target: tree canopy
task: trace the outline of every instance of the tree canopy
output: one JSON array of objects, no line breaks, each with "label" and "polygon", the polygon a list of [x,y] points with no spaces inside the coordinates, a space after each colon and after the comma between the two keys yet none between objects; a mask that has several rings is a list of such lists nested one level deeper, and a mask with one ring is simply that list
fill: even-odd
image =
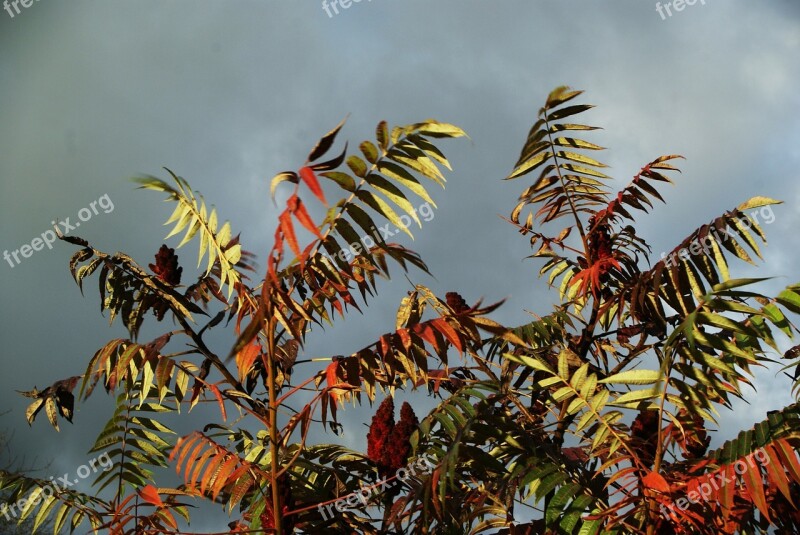
[{"label": "tree canopy", "polygon": [[[28,423],[44,412],[54,431],[100,385],[116,406],[90,452],[112,458],[115,469],[99,472],[91,495],[13,471],[0,472],[0,486],[35,532],[50,521],[54,533],[81,530],[119,534],[189,533],[190,507],[205,499],[230,517],[230,533],[422,533],[575,534],[763,533],[772,527],[798,531],[800,408],[795,403],[768,415],[712,451],[708,426],[752,385],[753,367],[771,364],[780,352],[776,336],[797,334],[791,315],[800,313],[800,283],[788,285],[774,297],[761,292],[765,279],[731,278],[732,263],[758,261],[767,238],[756,217],[780,202],[766,197],[753,197],[696,229],[661,259],[637,231],[638,220],[664,199],[659,191],[677,177],[680,155],[661,155],[642,166],[619,192],[599,155],[604,148],[586,139],[598,128],[582,124],[582,92],[559,86],[548,95],[506,180],[527,182],[507,221],[529,244],[557,300],[550,313],[513,327],[491,318],[501,303],[466,302],[469,288],[438,295],[417,283],[400,302],[394,323],[377,339],[344,355],[302,359],[307,340],[354,313],[363,313],[392,269],[429,271],[422,257],[378,231],[387,223],[408,234],[434,204],[431,187],[444,186],[451,167],[439,144],[467,135],[458,126],[431,120],[394,128],[380,121],[373,139],[334,150],[344,121],[317,141],[300,168],[275,175],[270,190],[287,189],[263,275],[233,229],[182,177],[167,168],[165,178],[138,177],[140,188],[158,193],[174,206],[168,238],[183,234],[174,249],[163,244],[147,268],[125,253],[107,253],[76,236],[59,236],[78,248],[68,265],[78,287],[96,276],[102,312],[125,326],[129,337],[113,339],[95,351],[83,373],[29,392]],[[311,429],[340,432],[347,404],[378,404],[366,437],[366,453],[335,443],[310,443]],[[203,402],[214,403],[219,417],[180,437],[168,424]],[[437,404],[425,415],[404,403],[396,415],[393,396],[398,389],[432,397]],[[188,282],[175,249],[196,241],[198,276]],[[224,355],[210,350],[205,337],[210,329],[230,329],[230,348]],[[138,339],[143,322],[173,320],[174,328],[149,341]],[[160,476],[164,467],[174,468],[182,482],[165,487]],[[786,368],[800,368],[800,345],[785,353]],[[797,372],[785,387],[798,391]]]}]

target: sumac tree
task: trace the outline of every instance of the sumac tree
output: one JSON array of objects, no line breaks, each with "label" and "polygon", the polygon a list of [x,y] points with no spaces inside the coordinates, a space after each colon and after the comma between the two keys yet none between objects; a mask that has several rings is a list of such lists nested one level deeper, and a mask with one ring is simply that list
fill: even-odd
[{"label": "sumac tree", "polygon": [[[231,516],[230,533],[582,533],[757,533],[775,526],[795,532],[800,484],[798,405],[787,406],[711,452],[708,426],[751,382],[751,367],[766,364],[778,349],[774,333],[797,333],[786,313],[800,313],[800,285],[791,285],[772,298],[753,289],[763,279],[731,279],[729,261],[759,259],[764,232],[746,213],[778,202],[761,196],[749,200],[694,231],[666,257],[652,262],[648,242],[636,232],[634,215],[648,212],[676,171],[677,155],[662,156],[643,166],[624,189],[613,194],[606,166],[592,155],[603,148],[582,138],[595,129],[575,119],[592,106],[574,103],[581,92],[561,87],[550,93],[508,178],[534,177],[507,220],[530,243],[560,301],[551,313],[510,329],[487,317],[498,305],[469,304],[457,291],[442,298],[417,284],[400,303],[395,324],[376,340],[343,356],[303,359],[306,341],[353,311],[362,311],[393,263],[428,271],[421,257],[400,244],[385,241],[376,229],[385,221],[409,233],[409,223],[420,221],[411,200],[434,204],[427,186],[445,183],[441,168],[450,169],[437,140],[464,136],[460,128],[432,120],[390,129],[383,121],[355,154],[331,153],[342,123],[319,140],[300,169],[277,174],[270,189],[291,188],[279,213],[263,276],[255,277],[254,260],[231,229],[182,178],[167,169],[170,181],[143,176],[140,187],[165,195],[176,207],[167,222],[182,239],[174,249],[163,244],[148,270],[126,254],[101,252],[79,237],[61,237],[79,248],[68,266],[79,286],[97,276],[102,310],[125,325],[129,338],[111,340],[92,355],[84,373],[24,393],[33,400],[26,414],[31,424],[43,408],[55,430],[100,384],[117,406],[93,447],[115,459],[115,469],[99,475],[92,495],[67,488],[42,498],[44,481],[16,474],[0,473],[0,485],[14,500],[30,499],[21,516],[39,525],[51,518],[57,532],[85,527],[101,533],[184,533],[190,505],[207,499]],[[381,401],[368,432],[366,453],[335,444],[310,443],[311,429],[339,432],[345,405]],[[218,406],[219,418],[179,437],[167,423],[203,401]],[[420,389],[437,398],[437,407],[419,419],[405,403],[396,419],[391,396],[396,389]],[[175,249],[196,240],[200,275],[188,284]],[[393,481],[391,489],[361,507],[331,508],[382,481]],[[221,355],[209,349],[205,336],[224,322],[231,326],[230,349]],[[174,321],[175,328],[149,341],[138,340],[144,319]],[[392,472],[423,457],[432,466],[401,480]],[[183,483],[168,488],[155,481],[163,467],[174,467]],[[785,355],[796,362],[800,349]]]}]

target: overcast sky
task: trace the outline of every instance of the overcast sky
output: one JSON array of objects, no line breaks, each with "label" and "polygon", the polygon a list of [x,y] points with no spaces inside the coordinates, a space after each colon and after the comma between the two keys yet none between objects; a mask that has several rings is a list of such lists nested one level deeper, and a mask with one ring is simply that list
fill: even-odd
[{"label": "overcast sky", "polygon": [[[585,101],[598,105],[585,119],[605,129],[590,139],[611,149],[602,155],[623,184],[644,164],[660,154],[679,153],[687,157],[676,185],[662,190],[668,204],[641,218],[640,230],[656,253],[672,248],[696,227],[755,194],[783,200],[767,230],[766,263],[755,270],[737,263],[734,275],[778,276],[767,292],[798,280],[800,137],[800,5],[795,1],[704,0],[662,17],[651,0],[577,1],[364,0],[329,16],[317,0],[134,0],[39,0],[16,15],[0,12],[0,250],[15,251],[47,230],[54,219],[72,218],[106,194],[114,210],[100,211],[75,231],[104,251],[126,251],[145,266],[163,241],[169,209],[155,193],[136,191],[128,178],[143,173],[163,175],[165,165],[188,179],[242,235],[244,245],[262,260],[271,243],[276,211],[268,197],[269,180],[275,173],[301,165],[314,141],[350,113],[342,136],[354,143],[371,137],[379,119],[402,125],[431,117],[462,126],[472,138],[442,144],[454,167],[445,190],[432,191],[440,210],[405,244],[420,252],[437,279],[413,273],[411,279],[440,293],[457,289],[468,301],[508,299],[495,318],[512,325],[528,321],[527,311],[546,314],[557,296],[535,277],[540,264],[523,258],[531,253],[525,240],[497,216],[509,214],[527,179],[503,183],[549,90],[563,84],[586,90]],[[96,284],[90,282],[83,298],[66,269],[73,247],[60,243],[12,266],[0,261],[2,367],[0,428],[14,429],[13,450],[54,464],[47,475],[60,474],[86,462],[88,448],[112,410],[113,400],[101,393],[77,409],[76,424],[56,434],[42,418],[30,429],[24,422],[25,399],[14,393],[83,372],[90,356],[109,339],[126,334],[99,316]],[[393,327],[396,307],[409,284],[402,276],[382,285],[383,293],[365,317],[355,317],[311,338],[305,356],[348,354]],[[759,394],[723,417],[718,443],[792,400],[787,380],[776,379],[774,369],[758,375]],[[364,428],[352,425],[343,439],[351,447],[364,448]],[[178,251],[188,275],[197,251],[195,242]],[[212,340],[223,353],[232,335],[222,332]],[[349,421],[363,421],[371,411],[347,409]],[[144,339],[171,327],[167,322],[142,332]]]}]

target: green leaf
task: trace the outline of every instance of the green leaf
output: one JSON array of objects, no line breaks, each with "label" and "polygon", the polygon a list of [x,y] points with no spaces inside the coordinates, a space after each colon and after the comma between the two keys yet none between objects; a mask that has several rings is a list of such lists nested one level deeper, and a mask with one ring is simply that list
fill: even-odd
[{"label": "green leaf", "polygon": [[387,123],[386,121],[382,121],[377,124],[376,130],[376,139],[383,154],[388,150],[389,142],[389,133]]},{"label": "green leaf", "polygon": [[387,161],[380,161],[377,167],[380,172],[392,179],[397,181],[402,185],[407,188],[430,204],[436,209],[436,205],[425,189],[415,177],[404,168],[394,163]]},{"label": "green leaf", "polygon": [[783,306],[796,314],[800,314],[800,294],[797,293],[788,289],[781,291],[776,298],[776,301]]},{"label": "green leaf", "polygon": [[402,222],[400,218],[388,204],[384,200],[368,191],[360,189],[356,191],[356,195],[359,199],[372,208],[377,212],[385,217],[399,229],[403,231],[413,239],[413,236],[406,226]]},{"label": "green leaf", "polygon": [[568,137],[559,137],[553,140],[554,145],[577,148],[589,150],[605,150],[605,148],[601,146],[582,140],[576,138]]},{"label": "green leaf", "polygon": [[515,355],[511,353],[504,353],[503,357],[507,359],[537,370],[545,372],[551,375],[555,373],[547,367],[544,363],[535,358],[523,355]]},{"label": "green leaf", "polygon": [[607,165],[587,156],[581,154],[568,151],[560,151],[556,153],[556,157],[566,159],[586,165],[603,168],[608,166]]},{"label": "green leaf", "polygon": [[612,403],[615,405],[623,405],[636,402],[637,406],[640,401],[652,399],[660,395],[660,387],[654,387],[654,388],[631,391],[620,396]]},{"label": "green leaf", "polygon": [[599,381],[600,383],[640,385],[653,384],[659,382],[663,376],[661,371],[657,370],[628,370],[608,377]]},{"label": "green leaf", "polygon": [[368,167],[366,163],[360,158],[357,156],[353,155],[347,158],[347,165],[353,172],[357,177],[363,178],[366,176]]},{"label": "green leaf", "polygon": [[379,155],[378,148],[374,144],[369,141],[364,141],[360,144],[360,148],[366,159],[369,163],[374,164],[378,161]]},{"label": "green leaf", "polygon": [[406,154],[397,148],[393,149],[388,153],[388,157],[392,160],[407,167],[444,186],[445,179],[437,167],[429,157],[425,155],[423,151],[406,147]]},{"label": "green leaf", "polygon": [[353,192],[356,188],[356,184],[354,179],[348,174],[343,172],[330,171],[321,173],[321,177],[322,176],[331,180],[337,183],[340,187],[349,192]]},{"label": "green leaf", "polygon": [[552,112],[546,117],[549,122],[557,121],[566,117],[578,114],[593,108],[593,105],[575,105],[559,109]]},{"label": "green leaf", "polygon": [[441,123],[434,120],[428,120],[421,123],[415,124],[414,128],[418,130],[421,134],[436,138],[451,138],[468,137],[466,133],[460,128],[454,125],[446,123]]},{"label": "green leaf", "polygon": [[417,215],[416,210],[401,191],[382,176],[372,173],[366,176],[366,180],[374,189],[383,194],[404,211],[421,227],[421,223]]},{"label": "green leaf", "polygon": [[526,161],[522,164],[516,167],[512,172],[505,180],[509,180],[517,178],[526,174],[536,169],[553,156],[552,151],[547,151],[540,153],[534,157]]},{"label": "green leaf", "polygon": [[771,278],[740,278],[738,279],[731,279],[713,286],[710,293],[715,293],[740,287],[750,285],[769,280]]}]

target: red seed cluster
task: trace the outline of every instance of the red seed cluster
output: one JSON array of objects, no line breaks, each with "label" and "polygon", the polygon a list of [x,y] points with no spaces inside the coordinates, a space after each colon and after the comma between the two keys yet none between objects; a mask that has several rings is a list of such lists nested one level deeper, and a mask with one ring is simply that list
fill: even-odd
[{"label": "red seed cluster", "polygon": [[456,292],[446,292],[446,301],[449,306],[458,314],[466,311],[470,308],[466,302],[460,294]]},{"label": "red seed cluster", "polygon": [[393,429],[385,453],[384,462],[389,466],[392,471],[396,471],[405,466],[408,460],[411,450],[410,437],[419,424],[418,420],[411,406],[405,401],[401,408],[400,419]]},{"label": "red seed cluster", "polygon": [[368,446],[367,457],[378,465],[380,475],[385,478],[406,465],[411,452],[410,436],[418,426],[418,420],[411,406],[405,401],[401,408],[400,419],[395,425],[393,399],[389,397],[382,402],[371,423],[367,437]]},{"label": "red seed cluster", "polygon": [[[155,257],[155,264],[149,264],[150,270],[162,281],[171,286],[177,286],[180,282],[183,268],[178,265],[178,256],[174,254],[174,249],[162,245]],[[145,310],[152,309],[158,321],[162,321],[169,307],[167,302],[154,294],[150,294],[145,299],[143,305]]]},{"label": "red seed cluster", "polygon": [[173,248],[169,248],[163,243],[155,257],[156,264],[149,264],[149,267],[157,277],[167,284],[173,286],[177,286],[180,282],[183,268],[178,266],[178,257],[175,253]]},{"label": "red seed cluster", "polygon": [[378,409],[372,420],[367,437],[368,447],[367,455],[369,459],[381,465],[386,447],[386,443],[390,436],[395,424],[394,415],[394,405],[392,397],[387,397],[381,404]]},{"label": "red seed cluster", "polygon": [[658,432],[660,423],[659,418],[659,412],[656,410],[642,410],[634,421],[631,427],[631,436],[635,442],[635,447],[644,463],[650,465],[654,461],[657,448]]}]

